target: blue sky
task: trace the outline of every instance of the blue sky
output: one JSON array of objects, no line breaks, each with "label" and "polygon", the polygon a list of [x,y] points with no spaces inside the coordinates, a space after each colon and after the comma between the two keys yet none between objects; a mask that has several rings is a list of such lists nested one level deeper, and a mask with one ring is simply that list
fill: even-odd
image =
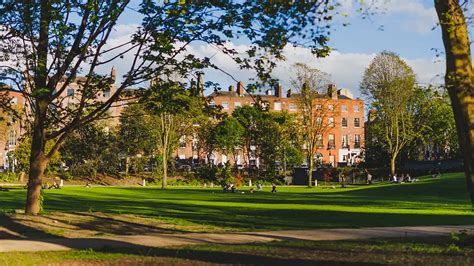
[{"label": "blue sky", "polygon": [[[285,54],[288,60],[280,63],[274,73],[275,77],[280,79],[285,90],[290,88],[290,77],[293,72],[291,67],[294,63],[302,62],[326,72],[330,74],[333,82],[340,88],[348,88],[356,97],[360,96],[359,89],[359,83],[366,68],[376,54],[384,50],[396,52],[412,66],[417,74],[419,83],[441,83],[444,70],[444,63],[443,58],[436,58],[436,53],[433,48],[443,50],[441,35],[439,28],[431,29],[436,26],[437,18],[433,5],[433,1],[423,0],[375,0],[379,8],[379,14],[363,20],[360,14],[356,12],[354,1],[341,1],[343,12],[347,14],[347,18],[338,19],[340,25],[343,20],[351,25],[344,27],[336,25],[331,35],[330,45],[335,50],[326,58],[314,58],[307,49],[289,47],[285,48]],[[210,56],[228,72],[233,74],[234,78],[247,82],[255,75],[251,72],[239,70],[237,66],[231,63],[226,56],[221,54],[213,48],[205,45],[192,45],[191,52],[204,56]],[[135,29],[139,21],[136,12],[130,11],[121,19],[117,31],[114,35],[115,41],[125,38]],[[219,82],[224,89],[236,82],[230,78],[215,71],[207,71],[204,79]],[[239,44],[230,43],[229,45],[244,49],[246,44],[238,43]],[[120,75],[120,67],[127,64],[118,64],[117,68]]]}]

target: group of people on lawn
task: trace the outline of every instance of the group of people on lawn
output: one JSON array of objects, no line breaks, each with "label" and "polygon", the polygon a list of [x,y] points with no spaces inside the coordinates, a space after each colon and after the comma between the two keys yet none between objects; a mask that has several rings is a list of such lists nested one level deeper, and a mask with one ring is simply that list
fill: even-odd
[{"label": "group of people on lawn", "polygon": [[[233,184],[224,184],[223,183],[222,188],[224,192],[236,193],[237,191],[236,186]],[[257,183],[256,186],[256,188],[252,187],[249,191],[251,193],[253,193],[257,190],[263,190],[263,185],[259,183]],[[272,184],[272,188],[271,192],[274,193],[276,193],[277,192],[275,184]]]},{"label": "group of people on lawn", "polygon": [[418,181],[418,179],[414,178],[413,178],[408,174],[410,173],[402,174],[399,178],[396,173],[395,173],[391,180],[392,183],[400,183],[398,184],[405,183],[412,183]]}]

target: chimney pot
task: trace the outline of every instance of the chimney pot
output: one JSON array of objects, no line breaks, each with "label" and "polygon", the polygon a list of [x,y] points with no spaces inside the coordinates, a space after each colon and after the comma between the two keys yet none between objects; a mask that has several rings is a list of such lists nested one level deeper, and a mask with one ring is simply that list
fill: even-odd
[{"label": "chimney pot", "polygon": [[233,92],[234,90],[234,89],[233,85],[230,85],[229,88],[229,92]]},{"label": "chimney pot", "polygon": [[287,98],[290,98],[292,96],[292,92],[290,88],[287,92]]},{"label": "chimney pot", "polygon": [[282,87],[280,83],[278,83],[276,88],[275,91],[275,95],[276,97],[281,98],[282,96]]},{"label": "chimney pot", "polygon": [[114,67],[112,67],[111,72],[111,77],[114,83],[116,80],[116,68]]},{"label": "chimney pot", "polygon": [[199,72],[197,74],[197,86],[198,94],[199,96],[203,96],[204,90],[203,79],[202,74],[203,73]]},{"label": "chimney pot", "polygon": [[328,96],[333,99],[337,99],[338,98],[337,93],[337,89],[335,84],[330,84],[328,87]]},{"label": "chimney pot", "polygon": [[244,89],[242,81],[239,81],[237,84],[237,93],[239,96],[243,96],[244,94]]}]

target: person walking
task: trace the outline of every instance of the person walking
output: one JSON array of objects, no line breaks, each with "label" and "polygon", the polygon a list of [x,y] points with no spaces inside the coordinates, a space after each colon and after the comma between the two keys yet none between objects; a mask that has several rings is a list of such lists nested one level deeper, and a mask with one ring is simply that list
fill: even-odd
[{"label": "person walking", "polygon": [[273,182],[272,184],[272,188],[271,193],[276,193],[277,192],[276,187],[276,186]]}]

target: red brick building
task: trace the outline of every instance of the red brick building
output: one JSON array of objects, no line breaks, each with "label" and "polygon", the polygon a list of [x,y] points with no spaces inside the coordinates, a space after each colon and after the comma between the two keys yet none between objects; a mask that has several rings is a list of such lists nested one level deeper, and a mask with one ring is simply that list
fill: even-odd
[{"label": "red brick building", "polygon": [[24,132],[24,128],[22,122],[21,116],[25,115],[26,107],[26,100],[21,92],[10,91],[2,92],[2,99],[9,100],[12,111],[2,109],[0,114],[1,118],[0,123],[0,169],[8,169],[15,170],[14,168],[15,164],[10,156],[18,143],[18,141]]},{"label": "red brick building", "polygon": [[[349,91],[345,89],[337,90],[335,85],[330,85],[327,92],[321,93],[314,103],[317,108],[328,110],[326,119],[333,125],[322,137],[321,145],[318,149],[318,153],[315,160],[325,163],[329,163],[334,166],[352,164],[360,160],[361,148],[364,144],[364,101],[359,99],[354,99]],[[230,114],[237,108],[242,106],[254,104],[254,97],[246,93],[242,82],[238,82],[235,90],[231,85],[227,91],[220,91],[214,92],[208,96],[212,98],[210,104],[214,104],[222,107],[223,112]],[[263,101],[268,102],[268,110],[274,112],[284,112],[293,113],[297,115],[301,113],[299,95],[287,90],[284,96],[282,86],[278,86],[275,90],[268,90],[265,95],[260,95]],[[200,159],[195,144],[198,140],[193,137],[183,137],[180,142],[180,146],[176,152],[176,157],[180,159]],[[215,151],[212,159],[214,164],[224,163],[232,159],[223,154]],[[240,152],[236,157],[237,164],[244,164],[243,160],[246,156]],[[258,166],[258,158],[254,158],[255,162]]]}]

